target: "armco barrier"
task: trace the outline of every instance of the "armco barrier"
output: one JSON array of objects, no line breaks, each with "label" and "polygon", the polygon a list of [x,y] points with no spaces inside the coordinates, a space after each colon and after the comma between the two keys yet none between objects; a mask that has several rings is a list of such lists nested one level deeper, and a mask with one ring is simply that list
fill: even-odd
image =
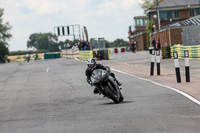
[{"label": "armco barrier", "polygon": [[80,60],[87,60],[91,58],[93,58],[93,51],[91,50],[89,51],[79,51],[79,56]]},{"label": "armco barrier", "polygon": [[179,45],[175,45],[171,46],[171,58],[173,58],[173,52],[177,51],[178,55],[178,58],[184,58],[184,51],[187,50],[188,50],[189,54],[189,58],[200,58],[200,46],[199,45],[189,46],[185,46],[178,44]]}]

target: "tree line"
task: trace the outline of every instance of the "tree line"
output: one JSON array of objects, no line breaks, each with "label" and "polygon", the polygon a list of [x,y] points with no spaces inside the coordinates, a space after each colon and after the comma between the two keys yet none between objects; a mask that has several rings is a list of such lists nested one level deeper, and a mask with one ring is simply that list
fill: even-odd
[{"label": "tree line", "polygon": [[[68,39],[67,39],[64,41],[59,41],[58,43],[58,37],[55,35],[51,33],[35,33],[31,35],[30,35],[29,39],[27,43],[27,47],[30,48],[34,48],[38,50],[48,50],[52,52],[57,51],[64,48],[64,44],[65,45],[69,43],[72,47],[73,46],[81,41],[76,39],[72,41]],[[105,40],[105,44],[106,48],[113,47],[128,46],[129,44],[128,42],[122,39],[117,39],[112,42]]]}]

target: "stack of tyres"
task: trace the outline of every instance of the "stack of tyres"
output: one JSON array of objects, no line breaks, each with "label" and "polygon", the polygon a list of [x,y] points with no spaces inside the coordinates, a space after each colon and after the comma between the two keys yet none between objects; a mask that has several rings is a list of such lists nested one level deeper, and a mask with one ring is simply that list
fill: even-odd
[{"label": "stack of tyres", "polygon": [[200,46],[197,45],[189,46],[175,45],[171,47],[171,56],[173,59],[173,52],[175,52],[175,50],[178,54],[178,58],[184,58],[184,51],[187,50],[188,50],[189,54],[189,58],[200,58]]},{"label": "stack of tyres", "polygon": [[162,47],[162,57],[163,59],[167,58],[171,58],[171,56],[170,47],[168,46],[164,47]]}]

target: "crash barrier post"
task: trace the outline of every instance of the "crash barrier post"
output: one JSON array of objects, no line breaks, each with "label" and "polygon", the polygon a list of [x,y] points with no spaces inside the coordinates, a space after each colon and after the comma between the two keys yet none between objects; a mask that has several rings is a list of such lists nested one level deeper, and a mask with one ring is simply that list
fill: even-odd
[{"label": "crash barrier post", "polygon": [[160,50],[156,50],[156,55],[157,69],[157,75],[160,75]]},{"label": "crash barrier post", "polygon": [[153,76],[154,74],[154,69],[155,55],[155,50],[152,50],[151,55],[151,65],[150,72],[150,76]]},{"label": "crash barrier post", "polygon": [[189,55],[188,50],[186,50],[184,51],[185,63],[185,70],[186,82],[190,82],[190,77],[189,64]]},{"label": "crash barrier post", "polygon": [[177,81],[177,83],[181,83],[180,69],[179,66],[178,53],[177,52],[173,52],[174,62],[176,75]]},{"label": "crash barrier post", "polygon": [[93,58],[93,51],[91,50],[89,51],[79,51],[79,56],[80,60],[87,60],[91,58]]},{"label": "crash barrier post", "polygon": [[149,47],[149,54],[152,54],[152,50],[154,50],[154,47]]}]

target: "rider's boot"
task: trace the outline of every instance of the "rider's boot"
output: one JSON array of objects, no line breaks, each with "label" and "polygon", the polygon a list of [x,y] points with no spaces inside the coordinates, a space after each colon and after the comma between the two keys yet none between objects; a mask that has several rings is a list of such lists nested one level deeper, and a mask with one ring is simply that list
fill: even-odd
[{"label": "rider's boot", "polygon": [[120,82],[116,79],[115,79],[119,87],[120,86],[123,84]]}]

